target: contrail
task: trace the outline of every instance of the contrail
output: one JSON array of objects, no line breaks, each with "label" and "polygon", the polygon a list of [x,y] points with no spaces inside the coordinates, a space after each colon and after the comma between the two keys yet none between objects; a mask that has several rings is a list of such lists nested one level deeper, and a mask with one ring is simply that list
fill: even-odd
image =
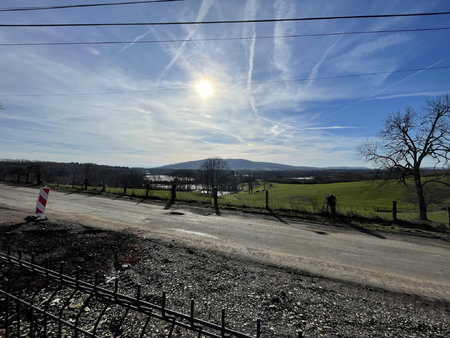
[{"label": "contrail", "polygon": [[[166,66],[159,77],[158,82],[159,84],[161,80],[162,80],[177,61],[179,58],[183,53],[187,42],[183,41],[182,43],[175,53],[175,54],[171,60]],[[203,0],[196,18],[196,21],[201,21],[205,17],[212,5],[212,2],[209,0]],[[194,28],[196,29],[190,31],[187,36],[185,40],[187,40],[191,38],[195,31],[198,27]]]},{"label": "contrail", "polygon": [[[313,67],[309,76],[308,77],[312,78],[316,78],[320,67],[323,62],[326,58],[332,49],[339,43],[342,38],[342,36],[341,36],[329,47],[327,49],[320,59]],[[306,85],[306,88],[309,88],[314,82],[314,80],[311,80],[313,81],[309,81]]]},{"label": "contrail", "polygon": [[400,83],[409,79],[414,76],[423,72],[447,60],[447,58],[443,59],[430,65],[425,68],[418,71],[390,85],[377,91],[376,92],[358,100],[353,103],[342,108],[326,116],[328,117],[332,116],[345,110],[357,104],[374,96],[380,93],[381,92],[386,90]]},{"label": "contrail", "polygon": [[[254,65],[254,54],[256,39],[256,28],[254,23],[253,25],[253,36],[250,44],[249,51],[249,68],[247,74],[247,90],[249,94],[249,103],[256,117],[257,115],[258,117],[258,108],[257,110],[255,99],[252,94],[252,76]],[[248,3],[250,4],[250,9],[251,13],[254,17],[256,13],[256,5],[254,0],[252,0]]]},{"label": "contrail", "polygon": [[150,33],[151,33],[152,29],[151,27],[147,32],[137,37],[130,43],[120,49],[117,54],[118,55],[125,50],[136,43],[138,41],[146,36]]}]

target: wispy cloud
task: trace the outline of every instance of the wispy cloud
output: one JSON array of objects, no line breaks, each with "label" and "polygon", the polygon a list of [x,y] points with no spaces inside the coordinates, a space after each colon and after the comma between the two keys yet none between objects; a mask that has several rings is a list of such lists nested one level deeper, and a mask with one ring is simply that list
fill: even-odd
[{"label": "wispy cloud", "polygon": [[376,53],[379,53],[386,49],[405,43],[409,41],[414,38],[410,34],[404,33],[394,33],[384,36],[377,37],[367,42],[363,43],[357,45],[344,55],[339,58],[350,58],[354,59],[367,57]]},{"label": "wispy cloud", "polygon": [[[254,23],[249,28],[245,27],[244,32],[252,30],[252,34],[253,38],[250,40],[250,44],[244,47],[248,50],[248,63],[247,80],[247,84],[246,88],[249,98],[249,103],[252,110],[256,117],[258,114],[258,110],[256,106],[256,102],[252,92],[252,80],[254,64],[254,56],[256,40],[256,27]],[[245,12],[245,19],[249,20],[255,18],[257,9],[255,0],[249,0],[246,5]]]},{"label": "wispy cloud", "polygon": [[[172,56],[170,61],[165,67],[159,76],[158,83],[165,77],[170,70],[176,63],[180,57],[185,51],[186,46],[187,42],[183,41],[180,46],[171,52]],[[195,21],[202,21],[207,14],[214,2],[213,0],[202,0],[199,10],[196,16]],[[192,28],[188,28],[189,30],[188,34],[184,38],[185,40],[189,39],[193,36],[197,29],[197,27]]]},{"label": "wispy cloud", "polygon": [[448,59],[443,59],[439,61],[429,65],[425,69],[417,71],[389,85],[377,91],[373,94],[368,97],[368,98],[374,96],[399,84],[426,71],[427,68],[431,68],[436,66],[447,60]]},{"label": "wispy cloud", "polygon": [[[413,19],[343,22],[280,23],[160,27],[145,31],[134,28],[121,29],[49,30],[0,30],[0,42],[79,40],[80,36],[100,40],[125,40],[133,42],[121,48],[109,45],[90,46],[0,47],[0,100],[8,109],[0,112],[0,154],[5,157],[118,164],[158,165],[213,156],[242,158],[302,165],[356,165],[354,150],[361,140],[375,133],[384,113],[393,106],[389,99],[400,105],[411,101],[411,97],[439,95],[449,89],[446,70],[393,75],[389,71],[445,62],[449,50],[442,33],[367,35],[294,39],[257,39],[258,36],[326,32],[340,30],[366,30],[413,26]],[[401,2],[391,2],[388,9],[374,1],[369,4],[351,0],[343,5],[328,1],[322,8],[308,3],[285,0],[263,1],[252,0],[224,2],[206,0],[181,2],[146,12],[121,12],[121,19],[132,21],[144,16],[153,21],[166,19],[188,21],[213,19],[254,18],[331,15],[358,8],[361,12],[401,12],[409,9]],[[214,82],[214,95],[206,99],[199,98],[191,84],[202,75]],[[158,39],[220,38],[214,41],[205,41],[134,45],[138,41],[151,33]],[[386,75],[333,79],[332,76],[386,70]],[[312,81],[290,81],[297,78],[331,77]],[[251,37],[244,40],[219,40],[227,37]],[[76,20],[63,12],[60,19]],[[418,10],[435,7],[423,3]],[[31,17],[23,16],[21,20],[30,22]]]},{"label": "wispy cloud", "polygon": [[438,91],[434,91],[414,92],[406,93],[389,95],[379,96],[370,97],[371,100],[385,100],[402,98],[417,97],[434,97],[449,94],[450,92],[450,87],[448,90]]},{"label": "wispy cloud", "polygon": [[[420,70],[411,74],[380,89],[371,94],[361,98],[354,102],[337,110],[332,113],[327,115],[329,117],[340,113],[356,105],[373,97],[374,97],[380,93],[389,89],[395,86],[424,72],[426,71],[424,70]],[[443,59],[439,61],[434,63],[433,63],[426,67],[426,68],[430,68],[436,66],[441,63],[447,60],[448,59]]]},{"label": "wispy cloud", "polygon": [[[276,69],[281,72],[281,78],[286,79],[290,78],[292,75],[292,69],[290,68],[291,54],[292,54],[290,44],[284,39],[273,39],[273,51],[272,62]],[[282,18],[286,17],[286,13],[295,13],[295,3],[291,1],[281,0],[275,0],[274,5],[275,18]],[[281,22],[275,23],[273,32],[274,36],[282,36],[294,33],[293,23]]]},{"label": "wispy cloud", "polygon": [[140,35],[133,40],[134,41],[130,43],[121,48],[117,53],[117,55],[121,54],[124,51],[133,45],[138,41],[145,37],[154,31],[153,27],[151,27],[151,28],[147,30],[148,31]]},{"label": "wispy cloud", "polygon": [[[332,51],[342,38],[343,37],[339,37],[332,45],[328,47],[319,60],[312,68],[312,69],[308,77],[312,79],[317,78],[320,67],[330,53]],[[316,80],[311,80],[307,82],[306,88],[310,87],[314,82]]]},{"label": "wispy cloud", "polygon": [[321,127],[308,127],[300,129],[298,130],[328,130],[345,129],[352,129],[357,128],[359,127],[351,126],[325,126]]}]

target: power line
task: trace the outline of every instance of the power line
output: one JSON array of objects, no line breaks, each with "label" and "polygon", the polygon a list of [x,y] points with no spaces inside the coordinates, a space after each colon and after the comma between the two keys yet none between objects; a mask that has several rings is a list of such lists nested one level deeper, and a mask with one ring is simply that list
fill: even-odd
[{"label": "power line", "polygon": [[418,68],[406,69],[391,71],[384,71],[365,73],[361,73],[341,75],[329,76],[309,78],[302,78],[287,80],[268,81],[260,82],[252,82],[252,84],[280,83],[281,82],[295,82],[315,80],[322,80],[342,78],[347,78],[367,76],[382,75],[386,74],[399,73],[411,72],[424,71],[442,69],[450,69],[450,65],[448,66],[440,66],[430,67]]},{"label": "power line", "polygon": [[[352,78],[366,76],[370,76],[387,74],[423,71],[443,69],[450,69],[450,65],[446,66],[441,66],[405,69],[393,71],[384,71],[365,73],[360,73],[340,75],[317,77],[310,77],[287,80],[281,80],[252,82],[252,85],[258,85],[274,83],[295,82],[318,80],[322,80],[344,78]],[[58,96],[77,96],[100,95],[122,94],[139,93],[144,93],[158,91],[184,90],[191,88],[188,86],[178,86],[180,87],[164,88],[157,88],[137,90],[119,91],[96,92],[72,93],[58,93],[36,94],[0,94],[0,96],[17,97],[35,97]],[[243,83],[233,83],[233,85],[246,86],[247,82]]]},{"label": "power line", "polygon": [[24,43],[0,43],[0,46],[47,46],[70,45],[96,45],[131,44],[129,43],[138,44],[163,43],[188,42],[226,41],[235,40],[264,39],[298,38],[307,37],[318,37],[327,36],[373,34],[406,32],[434,31],[445,30],[450,30],[450,27],[438,27],[434,28],[426,28],[404,29],[385,30],[363,31],[339,32],[323,33],[301,34],[282,35],[237,37],[213,38],[185,39],[161,40],[140,40],[136,41],[132,40],[126,41],[91,41],[69,42],[46,42]]},{"label": "power line", "polygon": [[127,5],[146,4],[166,2],[172,2],[185,1],[183,0],[149,0],[145,1],[134,1],[122,2],[104,3],[84,4],[53,6],[28,7],[4,8],[0,8],[0,12],[12,12],[29,11],[48,10],[63,9],[76,8],[91,7],[110,6]]},{"label": "power line", "polygon": [[0,24],[0,27],[26,27],[30,28],[35,27],[81,27],[104,26],[157,26],[180,25],[197,25],[220,24],[254,23],[285,22],[316,21],[333,20],[356,19],[384,18],[405,17],[433,16],[450,15],[450,11],[444,12],[433,12],[415,13],[393,14],[360,15],[346,16],[311,17],[295,18],[263,19],[239,20],[198,21],[188,21],[166,22],[133,22],[111,23],[62,23],[50,24],[46,23],[42,24]]}]

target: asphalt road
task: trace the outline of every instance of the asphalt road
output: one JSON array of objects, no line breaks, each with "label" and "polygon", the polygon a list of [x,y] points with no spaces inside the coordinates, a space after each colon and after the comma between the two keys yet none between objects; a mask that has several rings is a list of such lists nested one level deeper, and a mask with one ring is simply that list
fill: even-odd
[{"label": "asphalt road", "polygon": [[[297,268],[318,275],[360,283],[390,290],[450,301],[450,244],[441,240],[402,235],[379,233],[365,233],[354,230],[282,219],[255,216],[223,211],[221,216],[217,216],[210,210],[180,206],[176,205],[166,210],[163,205],[144,203],[122,199],[114,199],[83,194],[66,193],[50,191],[46,214],[52,221],[67,220],[97,227],[120,230],[127,229],[144,237],[180,240],[196,246],[214,248],[220,251],[242,255],[273,264]],[[9,222],[33,214],[38,194],[37,189],[0,184],[0,223]]]}]

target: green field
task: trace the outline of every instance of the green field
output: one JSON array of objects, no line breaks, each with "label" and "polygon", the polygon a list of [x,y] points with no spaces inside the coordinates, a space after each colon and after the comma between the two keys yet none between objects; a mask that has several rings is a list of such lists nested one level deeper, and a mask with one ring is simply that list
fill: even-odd
[{"label": "green field", "polygon": [[[414,187],[390,182],[383,184],[379,181],[363,181],[361,182],[353,182],[326,184],[283,184],[275,183],[266,185],[269,195],[269,207],[274,210],[291,210],[303,212],[318,213],[326,210],[326,197],[329,192],[337,197],[337,211],[342,214],[356,214],[367,217],[377,216],[386,219],[392,219],[392,201],[397,201],[398,219],[413,220],[418,219],[415,192]],[[446,211],[440,209],[450,205],[450,189],[442,185],[429,185],[428,199],[432,202],[428,205],[430,221],[445,223],[448,222],[448,216]],[[262,185],[253,189],[258,192],[249,195],[247,191],[242,191],[236,194],[225,195],[222,199],[222,203],[226,204],[265,208],[265,193]]]},{"label": "green field", "polygon": [[[329,192],[337,197],[337,210],[339,214],[351,216],[358,215],[369,218],[379,218],[387,220],[392,220],[392,201],[397,201],[398,219],[409,221],[418,220],[415,192],[413,185],[407,186],[393,182],[384,183],[377,181],[362,181],[327,184],[292,184],[266,183],[265,187],[269,194],[269,206],[271,210],[286,213],[300,213],[317,214],[326,211],[325,198]],[[243,186],[241,191],[237,193],[227,194],[219,198],[219,206],[246,210],[265,211],[266,193],[262,182],[257,180],[253,187],[253,193],[249,195],[247,186]],[[433,183],[427,186],[426,197],[429,202],[428,207],[428,218],[433,222],[448,224],[448,214],[444,207],[450,206],[450,189],[446,186]],[[177,191],[177,202],[200,204],[206,206],[212,205],[212,198],[196,192],[187,192]],[[164,190],[149,190],[149,198],[166,201],[170,200],[170,191]],[[139,198],[144,198],[146,193],[145,189],[137,189],[127,188],[127,196]],[[124,188],[107,188],[105,195],[123,195]],[[88,192],[99,192],[99,188],[88,187]],[[68,186],[58,188],[72,189]]]}]

